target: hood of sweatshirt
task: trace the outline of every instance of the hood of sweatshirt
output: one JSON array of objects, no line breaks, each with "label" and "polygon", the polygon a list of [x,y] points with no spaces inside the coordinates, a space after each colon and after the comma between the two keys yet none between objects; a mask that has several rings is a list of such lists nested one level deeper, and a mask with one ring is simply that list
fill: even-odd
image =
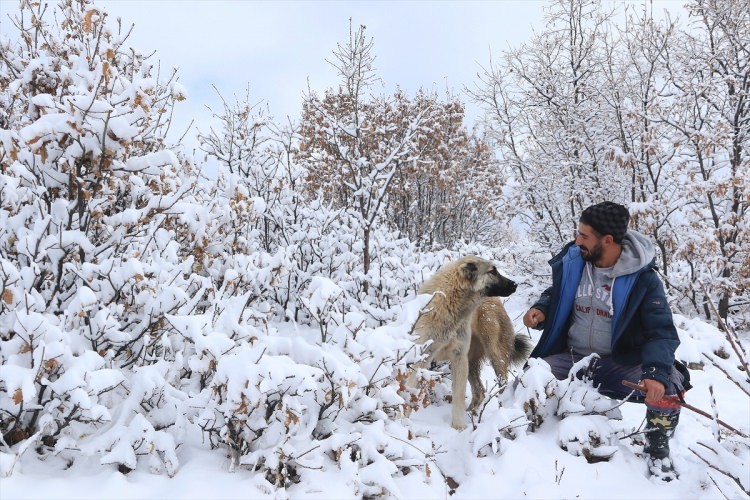
[{"label": "hood of sweatshirt", "polygon": [[634,273],[651,263],[655,257],[655,249],[650,239],[638,232],[633,230],[628,230],[622,241],[622,252],[618,260],[611,270],[610,277],[614,278]]}]

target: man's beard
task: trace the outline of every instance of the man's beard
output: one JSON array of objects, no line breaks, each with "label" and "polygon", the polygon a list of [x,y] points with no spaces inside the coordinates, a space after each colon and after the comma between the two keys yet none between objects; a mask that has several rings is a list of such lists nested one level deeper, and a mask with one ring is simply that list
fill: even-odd
[{"label": "man's beard", "polygon": [[589,250],[589,249],[583,246],[578,246],[581,250],[581,256],[583,260],[588,262],[595,263],[602,257],[603,253],[603,249],[601,243],[597,242],[593,248]]}]

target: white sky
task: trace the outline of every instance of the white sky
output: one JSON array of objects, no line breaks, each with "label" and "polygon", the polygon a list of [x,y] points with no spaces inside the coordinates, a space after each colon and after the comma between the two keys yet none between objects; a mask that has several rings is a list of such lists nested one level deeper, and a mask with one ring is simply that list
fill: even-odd
[{"label": "white sky", "polygon": [[[95,3],[109,12],[111,18],[122,17],[123,23],[136,25],[128,44],[146,53],[156,50],[155,57],[167,68],[177,67],[180,80],[190,96],[177,107],[175,123],[171,136],[181,136],[191,119],[203,130],[208,128],[210,114],[206,105],[220,111],[220,100],[211,85],[216,86],[227,101],[232,102],[235,95],[243,97],[249,84],[252,103],[264,101],[278,122],[289,116],[296,121],[301,109],[302,95],[307,88],[322,91],[337,84],[337,73],[328,62],[337,44],[348,41],[349,18],[355,27],[364,23],[368,37],[373,37],[377,72],[391,91],[397,84],[410,94],[422,87],[442,92],[448,87],[459,93],[465,86],[474,87],[481,64],[487,66],[491,55],[498,59],[503,51],[530,39],[533,29],[544,30],[543,9],[550,3],[545,0],[463,1],[274,1],[220,0],[100,0]],[[17,0],[0,0],[0,32],[7,35],[13,28],[7,17],[17,9]],[[654,11],[680,8],[682,0],[654,0]],[[479,111],[467,102],[467,117],[470,122],[479,115]],[[627,0],[611,0],[619,4],[642,2]]]},{"label": "white sky", "polygon": [[443,91],[447,86],[459,90],[474,80],[480,64],[488,64],[490,51],[497,53],[508,47],[507,42],[519,42],[530,37],[532,24],[541,25],[544,1],[461,2],[329,1],[178,1],[108,0],[99,3],[113,15],[135,22],[135,31],[131,40],[138,48],[152,47],[163,64],[178,67],[182,84],[188,89],[189,99],[182,105],[190,115],[199,117],[198,126],[203,127],[209,117],[206,105],[218,110],[221,103],[211,85],[214,84],[229,102],[236,95],[242,98],[249,83],[252,102],[263,101],[279,122],[289,116],[297,121],[301,109],[302,97],[309,84],[311,89],[321,91],[338,84],[337,71],[328,63],[337,44],[348,41],[350,17],[354,26],[365,25],[368,36],[373,38],[377,72],[391,90],[397,84],[411,94],[421,87]]}]

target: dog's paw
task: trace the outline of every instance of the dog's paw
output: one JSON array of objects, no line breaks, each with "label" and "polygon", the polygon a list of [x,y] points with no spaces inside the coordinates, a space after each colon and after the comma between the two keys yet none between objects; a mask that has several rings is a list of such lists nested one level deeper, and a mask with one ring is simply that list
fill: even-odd
[{"label": "dog's paw", "polygon": [[460,432],[461,431],[465,430],[467,427],[467,425],[463,419],[462,419],[458,421],[457,420],[453,420],[452,424],[451,424],[453,428]]}]

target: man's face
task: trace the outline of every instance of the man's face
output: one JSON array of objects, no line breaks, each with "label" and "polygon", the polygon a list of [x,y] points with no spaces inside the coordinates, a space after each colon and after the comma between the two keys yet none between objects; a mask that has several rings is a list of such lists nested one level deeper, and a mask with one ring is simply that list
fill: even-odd
[{"label": "man's face", "polygon": [[582,258],[586,261],[594,263],[598,261],[603,256],[603,250],[601,242],[602,239],[595,230],[588,225],[583,223],[579,223],[578,228],[578,234],[575,243],[580,249]]}]

